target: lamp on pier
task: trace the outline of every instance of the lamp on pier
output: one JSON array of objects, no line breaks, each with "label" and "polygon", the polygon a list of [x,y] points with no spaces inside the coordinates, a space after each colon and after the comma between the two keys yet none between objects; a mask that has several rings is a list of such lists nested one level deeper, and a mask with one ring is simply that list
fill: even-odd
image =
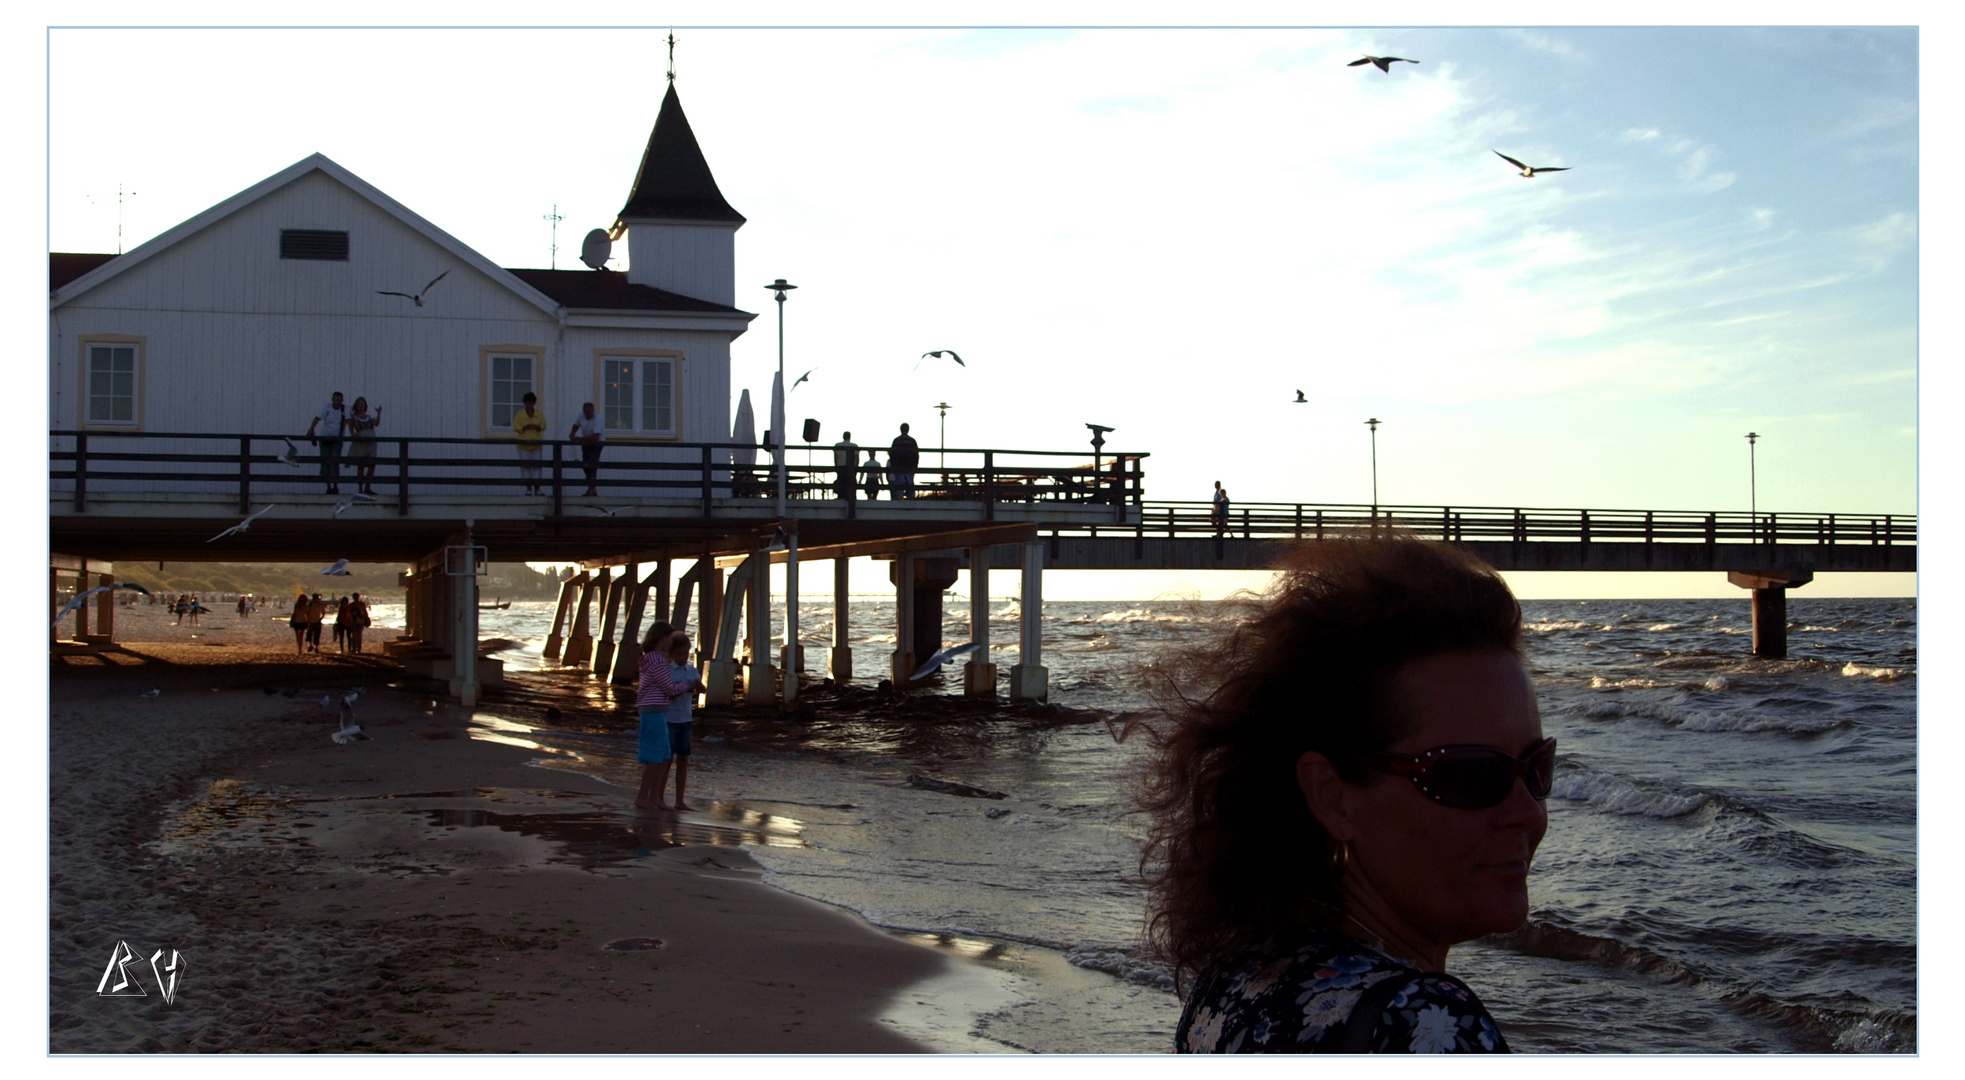
[{"label": "lamp on pier", "polygon": [[1374,417],[1365,422],[1370,429],[1371,437],[1372,493],[1373,523],[1375,528],[1376,520],[1376,511],[1378,503],[1378,491],[1377,487],[1375,437],[1377,428],[1382,421]]},{"label": "lamp on pier", "polygon": [[952,406],[945,402],[941,402],[934,406],[938,411],[940,419],[940,430],[938,450],[938,466],[945,469],[945,423],[946,413]]},{"label": "lamp on pier", "polygon": [[[785,435],[782,424],[774,424],[775,430],[771,432],[776,451],[776,514],[781,520],[785,515],[785,508],[787,483],[785,453]],[[774,291],[778,310],[778,362],[777,387],[783,388],[784,366],[784,305],[787,292],[798,287],[780,277],[764,287]]]},{"label": "lamp on pier", "polygon": [[1759,437],[1756,432],[1749,432],[1745,437],[1749,443],[1750,457],[1750,519],[1757,524],[1757,483],[1755,453],[1755,446]]}]

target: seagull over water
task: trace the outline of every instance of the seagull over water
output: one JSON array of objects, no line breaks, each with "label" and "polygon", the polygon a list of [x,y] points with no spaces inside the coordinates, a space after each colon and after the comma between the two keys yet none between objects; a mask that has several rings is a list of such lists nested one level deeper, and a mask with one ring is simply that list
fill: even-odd
[{"label": "seagull over water", "polygon": [[1419,63],[1419,61],[1396,57],[1377,57],[1368,55],[1358,60],[1350,62],[1346,66],[1356,67],[1368,64],[1374,65],[1382,72],[1389,73],[1389,65],[1393,62]]},{"label": "seagull over water", "polygon": [[910,677],[910,681],[919,680],[932,673],[946,662],[956,657],[977,651],[980,646],[975,641],[961,645],[954,646],[941,650],[932,656]]},{"label": "seagull over water", "polygon": [[1497,150],[1496,154],[1520,170],[1520,175],[1526,178],[1531,178],[1542,173],[1557,171],[1567,171],[1572,167],[1536,167],[1527,165],[1516,159],[1501,153]]},{"label": "seagull over water", "polygon": [[234,534],[248,531],[252,522],[279,504],[269,504],[268,506],[249,516],[237,525],[227,529],[206,541],[208,543],[221,539]]},{"label": "seagull over water", "polygon": [[71,612],[82,607],[89,597],[108,591],[119,589],[127,589],[134,590],[147,596],[151,593],[141,585],[127,583],[118,583],[93,588],[77,594],[64,604],[55,617],[54,624],[57,628],[61,620]]},{"label": "seagull over water", "polygon": [[349,576],[350,572],[346,569],[348,560],[344,558],[338,560],[332,565],[321,570],[321,575],[344,576]]},{"label": "seagull over water", "polygon": [[[965,363],[954,350],[932,350],[921,355],[924,360],[929,357],[938,358],[945,356],[961,366],[966,367]],[[915,369],[918,370],[921,361],[918,361]]]},{"label": "seagull over water", "polygon": [[423,298],[433,286],[443,279],[450,271],[446,270],[433,279],[421,290],[415,294],[411,294],[395,291],[377,290],[377,295],[391,295],[411,299],[418,308],[425,306]]}]

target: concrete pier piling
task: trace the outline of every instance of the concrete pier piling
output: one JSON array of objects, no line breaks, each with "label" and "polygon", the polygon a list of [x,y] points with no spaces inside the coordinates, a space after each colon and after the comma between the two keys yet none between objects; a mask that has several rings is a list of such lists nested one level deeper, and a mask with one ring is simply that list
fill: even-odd
[{"label": "concrete pier piling", "polygon": [[1042,608],[1042,577],[1044,561],[1044,542],[1033,540],[1023,544],[1022,588],[1020,598],[1020,634],[1019,663],[1012,667],[1010,679],[1010,698],[1013,703],[1028,701],[1045,701],[1048,697],[1048,672],[1041,662]]},{"label": "concrete pier piling", "polygon": [[623,606],[624,594],[629,587],[635,584],[635,563],[628,563],[620,576],[609,583],[607,570],[603,571],[601,590],[602,601],[600,634],[595,643],[591,667],[595,677],[605,679],[610,675],[617,647],[614,636],[617,628],[617,617]]},{"label": "concrete pier piling", "polygon": [[585,585],[588,576],[583,572],[566,580],[562,585],[553,624],[543,650],[543,658],[556,660],[561,659],[564,642],[564,633],[576,592]]},{"label": "concrete pier piling", "polygon": [[1753,572],[1728,571],[1729,584],[1752,590],[1752,652],[1755,657],[1766,659],[1782,659],[1787,657],[1787,634],[1786,591],[1811,583],[1814,574],[1808,570]]},{"label": "concrete pier piling", "polygon": [[971,608],[970,615],[971,639],[978,647],[963,668],[964,695],[969,697],[993,699],[996,695],[996,666],[990,661],[989,644],[989,545],[980,545],[969,548]]},{"label": "concrete pier piling", "polygon": [[746,617],[750,664],[745,676],[745,701],[749,704],[768,704],[774,700],[777,692],[775,684],[776,672],[773,667],[770,628],[770,564],[768,551],[760,551],[755,555],[756,565],[747,582],[748,598]]},{"label": "concrete pier piling", "polygon": [[833,635],[829,661],[829,673],[835,683],[842,685],[851,682],[853,665],[852,651],[849,643],[849,581],[850,559],[842,556],[834,558],[834,606]]},{"label": "concrete pier piling", "polygon": [[574,615],[561,662],[568,666],[584,666],[592,659],[593,641],[589,620],[589,613],[595,603],[597,588],[606,582],[606,570],[598,580],[587,576],[581,587],[576,611]]}]

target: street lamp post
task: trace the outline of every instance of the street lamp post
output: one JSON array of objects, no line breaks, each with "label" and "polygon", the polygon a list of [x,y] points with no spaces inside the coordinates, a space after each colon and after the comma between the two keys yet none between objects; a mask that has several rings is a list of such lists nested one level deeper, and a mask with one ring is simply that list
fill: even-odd
[{"label": "street lamp post", "polygon": [[1749,443],[1750,455],[1750,519],[1753,524],[1753,530],[1757,534],[1758,525],[1757,520],[1757,485],[1755,445],[1759,436],[1754,432],[1749,432],[1745,437]]},{"label": "street lamp post", "polygon": [[[787,477],[786,472],[784,423],[776,423],[772,434],[775,444],[776,472],[776,516],[782,520],[786,512]],[[787,291],[797,288],[781,277],[764,287],[774,291],[778,312],[778,387],[783,388],[784,364],[784,306]]]},{"label": "street lamp post", "polygon": [[952,407],[945,401],[934,406],[938,411],[940,418],[940,432],[938,450],[938,466],[945,470],[945,424],[946,412]]},{"label": "street lamp post", "polygon": [[1374,417],[1369,419],[1365,422],[1370,429],[1371,437],[1372,493],[1372,518],[1374,530],[1376,527],[1376,513],[1378,502],[1378,494],[1376,470],[1376,444],[1375,437],[1377,428],[1382,421]]}]

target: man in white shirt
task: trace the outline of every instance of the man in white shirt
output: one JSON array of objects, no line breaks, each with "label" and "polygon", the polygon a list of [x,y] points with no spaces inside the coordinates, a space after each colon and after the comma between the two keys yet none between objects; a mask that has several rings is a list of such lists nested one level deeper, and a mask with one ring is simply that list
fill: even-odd
[{"label": "man in white shirt", "polygon": [[592,402],[583,403],[582,415],[577,419],[570,432],[569,439],[582,443],[583,467],[589,483],[584,495],[593,496],[598,494],[596,483],[599,462],[605,437],[603,426]]},{"label": "man in white shirt", "polygon": [[316,427],[321,428],[317,441],[321,451],[321,472],[326,484],[326,493],[338,493],[338,475],[341,440],[347,415],[343,402],[343,394],[339,391],[332,393],[330,403],[321,410],[310,424],[307,434],[310,438],[316,438]]},{"label": "man in white shirt", "polygon": [[857,452],[857,445],[852,442],[850,432],[843,432],[841,441],[834,445],[834,455],[836,472],[835,491],[841,500],[849,501],[853,500],[855,474],[858,463]]}]

